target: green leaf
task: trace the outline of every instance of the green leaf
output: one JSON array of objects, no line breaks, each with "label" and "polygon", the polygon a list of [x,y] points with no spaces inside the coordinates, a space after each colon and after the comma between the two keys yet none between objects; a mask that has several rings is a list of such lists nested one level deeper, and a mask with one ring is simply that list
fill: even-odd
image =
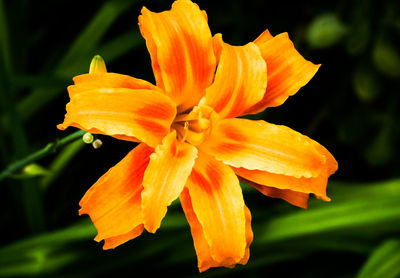
[{"label": "green leaf", "polygon": [[261,242],[274,242],[332,232],[350,233],[355,229],[359,229],[369,227],[370,231],[378,233],[387,228],[396,229],[400,230],[400,187],[400,180],[383,183],[349,187],[337,185],[334,188],[344,192],[345,196],[341,196],[334,191],[332,194],[333,201],[329,204],[317,204],[317,207],[313,207],[316,203],[311,201],[309,210],[301,211],[280,216],[268,222],[263,229],[262,237],[260,239]]},{"label": "green leaf", "polygon": [[373,60],[375,65],[377,69],[387,76],[395,78],[400,77],[400,55],[397,49],[388,41],[383,39],[379,39],[376,44],[373,50]]},{"label": "green leaf", "polygon": [[354,71],[353,80],[353,87],[355,91],[357,96],[361,101],[366,102],[370,102],[376,99],[380,92],[381,88],[378,78],[377,74],[370,69],[369,67],[365,66],[360,66]]},{"label": "green leaf", "polygon": [[340,20],[335,14],[323,14],[315,18],[311,23],[307,31],[306,36],[307,41],[309,45],[313,48],[325,48],[330,47],[338,43],[343,37],[347,31],[347,27]]},{"label": "green leaf", "polygon": [[361,269],[356,278],[381,278],[379,277],[391,278],[400,277],[400,240],[398,239],[396,240],[390,240],[386,241],[375,249],[364,265]]},{"label": "green leaf", "polygon": [[71,244],[82,240],[92,238],[95,234],[95,230],[92,224],[88,221],[83,221],[77,224],[61,230],[47,233],[16,242],[7,246],[0,248],[0,276],[16,276],[42,274],[59,269],[70,263],[79,259],[80,255],[76,250],[70,250],[66,249],[61,252],[55,252],[63,246],[67,244]]},{"label": "green leaf", "polygon": [[32,251],[36,250],[38,246],[42,248],[49,247],[49,248],[62,245],[69,244],[83,240],[89,239],[95,237],[96,231],[92,223],[88,219],[63,229],[46,233],[21,240],[6,246],[0,247],[0,260],[1,260],[9,256],[18,256],[30,250]]},{"label": "green leaf", "polygon": [[0,271],[0,277],[10,277],[33,276],[43,274],[47,274],[56,270],[61,269],[72,262],[77,260],[81,256],[78,252],[73,250],[69,250],[55,254],[51,254],[48,250],[39,248],[33,252],[26,254],[24,254],[24,258],[20,258],[18,262],[4,264],[0,263],[1,266]]}]

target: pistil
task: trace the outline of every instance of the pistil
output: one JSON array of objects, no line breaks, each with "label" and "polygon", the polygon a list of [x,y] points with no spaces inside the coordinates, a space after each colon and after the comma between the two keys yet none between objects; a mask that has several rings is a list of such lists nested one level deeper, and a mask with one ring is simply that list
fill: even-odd
[{"label": "pistil", "polygon": [[204,141],[206,136],[209,132],[211,125],[211,120],[210,118],[213,111],[210,107],[206,106],[196,106],[190,112],[186,113],[178,114],[170,128],[176,130],[177,140],[183,142],[187,142],[195,146],[200,144]]}]

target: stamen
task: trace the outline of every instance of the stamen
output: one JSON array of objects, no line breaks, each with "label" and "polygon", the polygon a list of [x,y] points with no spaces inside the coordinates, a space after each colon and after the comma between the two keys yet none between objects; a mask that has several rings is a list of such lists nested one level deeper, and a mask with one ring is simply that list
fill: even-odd
[{"label": "stamen", "polygon": [[189,123],[187,122],[186,121],[183,127],[182,124],[174,123],[171,127],[176,130],[177,134],[177,139],[182,142],[184,142],[186,140],[187,134],[189,130]]},{"label": "stamen", "polygon": [[190,121],[194,120],[198,118],[198,116],[193,113],[188,113],[190,114],[183,114],[177,115],[175,119],[174,118],[174,122],[183,122]]},{"label": "stamen", "polygon": [[184,125],[184,134],[182,140],[183,141],[185,141],[187,137],[189,129],[189,122],[186,121]]}]

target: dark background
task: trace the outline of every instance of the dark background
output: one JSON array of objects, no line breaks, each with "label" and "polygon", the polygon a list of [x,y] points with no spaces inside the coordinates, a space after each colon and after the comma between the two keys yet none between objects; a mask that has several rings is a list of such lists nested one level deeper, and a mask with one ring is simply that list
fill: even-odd
[{"label": "dark background", "polygon": [[[399,143],[400,69],[400,5],[398,1],[254,1],[223,1],[195,1],[207,12],[211,33],[222,33],[225,42],[235,45],[241,45],[253,40],[267,28],[274,35],[287,31],[301,54],[307,59],[322,66],[310,83],[279,107],[270,109],[254,117],[276,124],[283,124],[311,137],[329,149],[339,163],[339,170],[330,180],[327,193],[333,200],[329,203],[311,199],[309,209],[305,211],[278,200],[267,198],[243,184],[245,200],[253,215],[254,240],[249,263],[231,270],[217,269],[208,271],[201,276],[228,276],[271,277],[288,275],[301,277],[400,277],[400,147]],[[156,235],[146,234],[111,251],[101,251],[101,245],[93,241],[95,231],[87,216],[78,217],[78,202],[89,187],[104,173],[126,155],[134,144],[99,135],[104,145],[97,151],[79,140],[38,161],[36,166],[28,168],[0,182],[0,220],[3,239],[0,248],[0,276],[47,276],[51,277],[136,276],[140,273],[151,274],[161,271],[180,277],[199,276],[190,231],[179,204],[173,204]],[[105,59],[108,71],[121,73],[154,82],[149,55],[136,23],[143,5],[154,12],[170,9],[172,1],[10,1],[0,0],[0,170],[75,130],[61,132],[55,128],[63,119],[68,98],[66,90],[73,76],[87,72],[92,57],[98,53]]]}]

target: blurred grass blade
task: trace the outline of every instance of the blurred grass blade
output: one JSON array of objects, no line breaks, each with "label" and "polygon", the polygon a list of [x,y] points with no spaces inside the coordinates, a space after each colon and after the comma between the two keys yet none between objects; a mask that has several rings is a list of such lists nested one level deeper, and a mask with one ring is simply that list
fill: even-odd
[{"label": "blurred grass blade", "polygon": [[[9,84],[13,74],[12,56],[11,51],[12,47],[9,38],[9,32],[8,28],[7,15],[4,8],[4,1],[0,0],[0,108],[3,117],[0,120],[0,145],[2,148],[1,152],[3,153],[2,158],[6,165],[16,157],[20,157],[26,154],[29,150],[28,137],[22,123],[20,114],[16,110],[16,91],[14,87]],[[19,194],[21,202],[19,206],[23,208],[28,226],[31,231],[36,232],[40,231],[44,229],[44,211],[42,203],[42,197],[36,185],[30,181],[24,181],[21,185]],[[7,136],[11,143],[10,146],[7,146]],[[9,153],[7,152],[13,150]]]},{"label": "blurred grass blade", "polygon": [[68,244],[79,241],[84,240],[91,239],[96,235],[96,231],[92,223],[87,219],[64,229],[46,233],[39,235],[15,242],[11,244],[0,248],[0,259],[11,256],[15,256],[20,255],[30,250],[33,251],[37,248],[51,247]]},{"label": "blurred grass blade", "polygon": [[367,261],[358,274],[357,278],[381,278],[379,277],[391,278],[400,277],[400,240],[390,240],[385,242],[376,249],[370,256]]},{"label": "blurred grass blade", "polygon": [[101,8],[82,33],[78,37],[71,46],[69,50],[57,67],[57,71],[62,72],[69,72],[74,70],[74,66],[77,62],[76,59],[80,57],[84,57],[92,52],[98,45],[100,41],[107,31],[120,15],[130,7],[133,3],[133,1],[106,1]]},{"label": "blurred grass blade", "polygon": [[61,230],[47,233],[16,242],[4,247],[0,247],[0,276],[16,276],[42,274],[59,268],[79,259],[79,253],[74,250],[64,249],[60,252],[54,252],[66,244],[71,244],[83,240],[93,238],[96,232],[95,229],[90,221],[82,221],[82,222]]},{"label": "blurred grass blade", "polygon": [[3,0],[0,0],[0,50],[2,58],[3,67],[5,68],[5,72],[9,74],[12,70],[11,56],[10,49],[9,37],[8,30],[8,26],[5,14]]},{"label": "blurred grass blade", "polygon": [[[67,53],[54,70],[56,76],[61,78],[66,77],[70,78],[75,75],[87,72],[91,58],[95,55],[98,50],[98,44],[108,30],[118,17],[134,3],[133,1],[106,1],[85,29],[80,34],[71,46]],[[24,120],[28,119],[30,117],[56,97],[61,92],[54,88],[36,88],[24,99],[18,104],[18,111]]]},{"label": "blurred grass blade", "polygon": [[326,232],[347,230],[369,226],[384,224],[389,221],[393,222],[400,221],[400,205],[398,201],[399,195],[395,198],[391,198],[387,200],[382,200],[370,202],[370,200],[357,200],[344,204],[324,208],[314,209],[310,211],[283,216],[268,223],[262,240],[269,242],[272,241],[284,240],[296,237],[308,236]]},{"label": "blurred grass blade", "polygon": [[56,254],[50,254],[48,250],[38,248],[37,250],[27,255],[27,257],[22,260],[16,261],[2,265],[0,269],[0,277],[17,277],[34,276],[42,274],[48,274],[48,273],[56,270],[61,269],[72,262],[77,260],[80,256],[80,255],[77,251],[71,250],[64,251]]},{"label": "blurred grass blade", "polygon": [[[87,256],[86,250],[80,249],[76,249],[76,244],[83,240],[92,241],[97,231],[87,216],[85,220],[66,228],[19,241],[4,247],[0,248],[0,276],[42,275],[51,272],[58,271],[64,267],[79,263],[83,259],[93,260]],[[170,212],[164,220],[162,227],[162,233],[151,240],[150,246],[146,244],[146,248],[141,248],[136,251],[134,256],[123,255],[123,249],[118,249],[122,251],[121,259],[118,263],[129,264],[166,252],[183,241],[188,236],[181,233],[171,238],[172,234],[177,231],[187,227],[187,223],[183,213]],[[91,274],[104,271],[103,266],[100,266],[95,269],[86,268]],[[100,249],[102,243],[93,243],[95,249]],[[103,251],[99,256],[108,255],[107,251]],[[84,271],[86,267],[81,267],[80,270]],[[106,270],[110,265],[105,264]],[[76,275],[71,275],[71,277],[76,277]]]},{"label": "blurred grass blade", "polygon": [[64,148],[60,153],[53,161],[50,166],[49,169],[50,174],[43,177],[40,183],[42,189],[45,189],[59,176],[63,169],[64,169],[68,166],[70,161],[74,158],[85,145],[82,140],[77,140]]},{"label": "blurred grass blade", "polygon": [[[264,242],[272,242],[330,232],[345,232],[357,228],[370,227],[376,227],[376,229],[382,230],[386,227],[393,229],[400,229],[400,188],[400,180],[396,180],[383,183],[347,187],[347,196],[340,200],[340,191],[336,202],[335,199],[336,193],[332,194],[333,200],[331,204],[325,204],[319,207],[313,207],[310,201],[310,210],[283,215],[272,220],[265,226],[263,234],[259,241]],[[340,190],[344,190],[344,187],[336,186]],[[368,232],[373,232],[374,228],[370,228]]]}]

